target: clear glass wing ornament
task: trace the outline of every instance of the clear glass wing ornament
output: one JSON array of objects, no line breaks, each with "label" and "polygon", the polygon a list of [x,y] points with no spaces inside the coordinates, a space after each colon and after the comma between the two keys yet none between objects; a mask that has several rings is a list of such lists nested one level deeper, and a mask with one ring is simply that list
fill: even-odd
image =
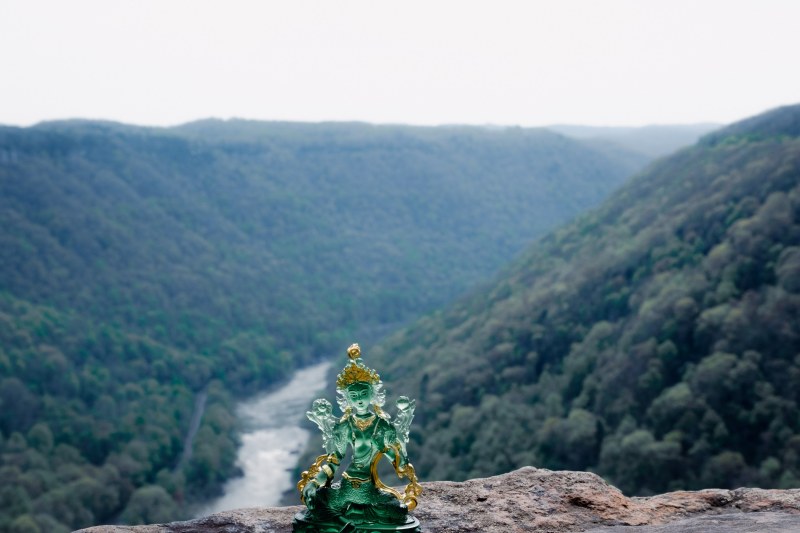
[{"label": "clear glass wing ornament", "polygon": [[313,402],[311,411],[306,412],[307,418],[316,424],[319,428],[322,434],[323,442],[323,446],[327,454],[333,453],[336,447],[335,445],[333,429],[338,419],[332,415],[332,405],[327,399],[318,399]]},{"label": "clear glass wing ornament", "polygon": [[409,432],[415,409],[415,400],[411,400],[405,396],[401,396],[396,400],[397,413],[393,425],[396,431],[397,437],[402,447],[403,455],[406,455],[406,446],[409,440]]}]

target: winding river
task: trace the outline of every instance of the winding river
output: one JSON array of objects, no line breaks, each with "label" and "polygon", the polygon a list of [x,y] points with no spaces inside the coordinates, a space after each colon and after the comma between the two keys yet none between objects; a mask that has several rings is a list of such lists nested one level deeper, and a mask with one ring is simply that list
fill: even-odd
[{"label": "winding river", "polygon": [[259,506],[278,506],[284,492],[292,488],[297,480],[291,477],[299,456],[310,437],[310,432],[301,426],[305,413],[310,407],[313,400],[324,395],[323,391],[331,364],[324,362],[296,372],[291,381],[279,388],[242,403],[237,408],[237,415],[243,424],[242,444],[239,450],[237,462],[243,472],[243,476],[232,479],[225,484],[223,496],[211,502],[197,513],[198,517],[225,510]]}]

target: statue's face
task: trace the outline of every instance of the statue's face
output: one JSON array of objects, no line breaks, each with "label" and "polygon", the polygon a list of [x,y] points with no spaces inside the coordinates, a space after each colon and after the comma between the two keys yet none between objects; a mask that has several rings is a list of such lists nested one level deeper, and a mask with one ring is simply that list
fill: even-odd
[{"label": "statue's face", "polygon": [[346,395],[348,402],[352,406],[356,413],[362,415],[367,413],[372,400],[373,394],[372,388],[369,384],[363,383],[356,383],[348,387]]}]

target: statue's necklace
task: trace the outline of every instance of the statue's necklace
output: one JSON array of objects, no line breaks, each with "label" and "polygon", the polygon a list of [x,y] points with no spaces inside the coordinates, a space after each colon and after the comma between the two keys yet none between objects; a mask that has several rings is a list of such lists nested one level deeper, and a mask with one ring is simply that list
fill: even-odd
[{"label": "statue's necklace", "polygon": [[367,418],[361,419],[354,415],[351,417],[354,423],[359,430],[364,431],[372,424],[377,415],[373,414]]}]

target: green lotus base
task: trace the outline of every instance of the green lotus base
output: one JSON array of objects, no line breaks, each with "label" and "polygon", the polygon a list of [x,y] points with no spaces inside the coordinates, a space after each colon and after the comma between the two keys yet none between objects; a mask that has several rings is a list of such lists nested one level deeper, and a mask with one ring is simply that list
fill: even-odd
[{"label": "green lotus base", "polygon": [[422,533],[419,521],[412,516],[408,516],[405,524],[398,525],[378,524],[346,524],[342,522],[317,522],[309,519],[304,512],[300,512],[295,515],[293,522],[293,533],[382,533],[389,532]]}]

